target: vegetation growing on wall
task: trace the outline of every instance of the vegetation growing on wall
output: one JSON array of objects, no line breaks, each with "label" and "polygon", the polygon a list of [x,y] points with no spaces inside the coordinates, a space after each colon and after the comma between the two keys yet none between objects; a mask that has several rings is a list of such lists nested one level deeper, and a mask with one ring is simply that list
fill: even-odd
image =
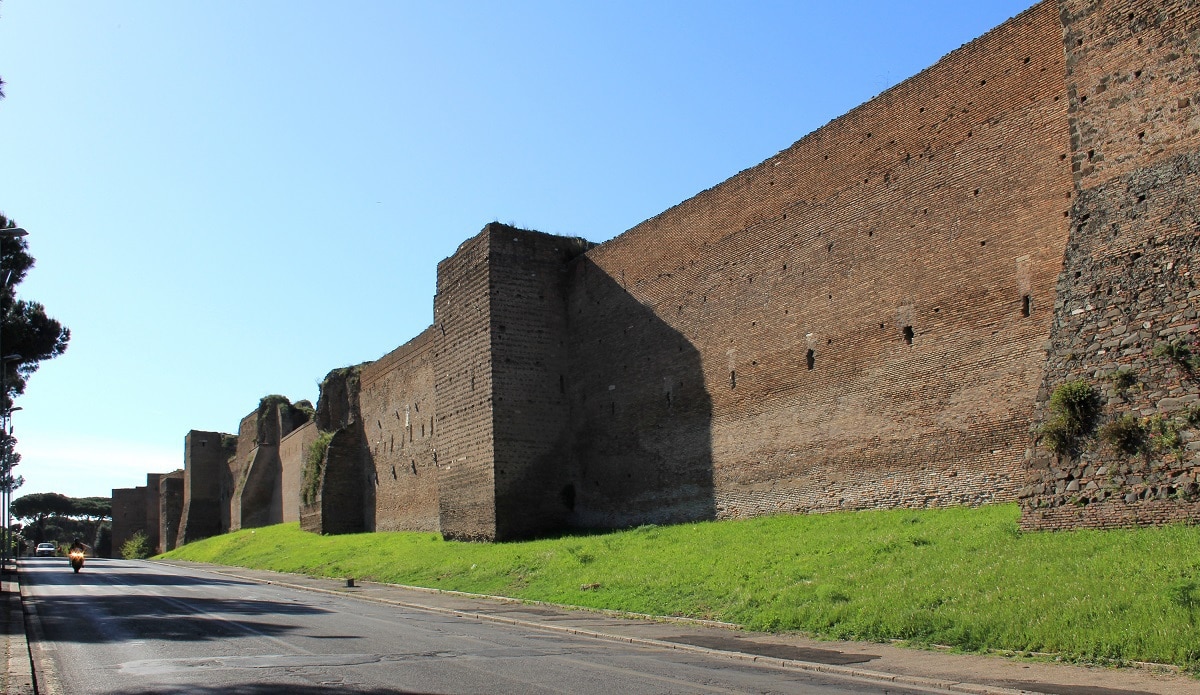
[{"label": "vegetation growing on wall", "polygon": [[1182,341],[1170,341],[1156,344],[1151,354],[1155,357],[1168,359],[1175,365],[1189,374],[1200,368],[1200,358],[1194,356],[1189,346]]},{"label": "vegetation growing on wall", "polygon": [[307,448],[303,472],[301,495],[302,503],[307,506],[315,503],[318,498],[326,454],[334,433],[330,432],[320,432],[318,436]]},{"label": "vegetation growing on wall", "polygon": [[1051,449],[1060,455],[1072,455],[1076,452],[1079,438],[1088,434],[1095,428],[1101,406],[1099,396],[1093,387],[1084,380],[1073,380],[1065,383],[1056,388],[1049,401],[1049,407],[1053,415],[1041,428],[1042,438]]}]

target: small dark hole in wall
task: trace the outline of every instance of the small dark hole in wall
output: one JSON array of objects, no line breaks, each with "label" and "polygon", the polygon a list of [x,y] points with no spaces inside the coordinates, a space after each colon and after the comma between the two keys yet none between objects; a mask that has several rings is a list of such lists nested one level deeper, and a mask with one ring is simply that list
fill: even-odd
[{"label": "small dark hole in wall", "polygon": [[736,370],[730,372],[730,389],[736,389]]},{"label": "small dark hole in wall", "polygon": [[568,511],[574,511],[575,508],[576,492],[574,484],[565,485],[560,492],[560,499]]},{"label": "small dark hole in wall", "polygon": [[910,326],[903,326],[903,335],[905,343],[909,345],[912,345],[914,337],[914,329]]},{"label": "small dark hole in wall", "polygon": [[986,240],[982,240],[981,239],[980,244],[981,247],[986,246]]},{"label": "small dark hole in wall", "polygon": [[808,370],[813,370],[815,365],[815,357],[814,350],[808,348],[806,355],[806,366]]},{"label": "small dark hole in wall", "polygon": [[1022,295],[1021,317],[1029,317],[1031,308],[1031,299],[1029,295]]}]

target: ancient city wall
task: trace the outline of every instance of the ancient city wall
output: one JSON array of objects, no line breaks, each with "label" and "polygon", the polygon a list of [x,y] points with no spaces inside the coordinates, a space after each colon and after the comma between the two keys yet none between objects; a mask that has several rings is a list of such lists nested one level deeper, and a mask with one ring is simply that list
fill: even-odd
[{"label": "ancient city wall", "polygon": [[375,491],[374,523],[368,526],[371,530],[388,531],[400,530],[435,531],[439,529],[436,449],[434,436],[435,418],[433,352],[436,330],[432,326],[417,337],[376,361],[363,366],[360,376],[359,403],[374,475],[370,482]]},{"label": "ancient city wall", "polygon": [[1045,1],[771,158],[588,252],[574,269],[577,279],[571,297],[572,407],[575,412],[579,523],[621,523],[851,508],[969,504],[1015,499],[1066,235],[1072,190],[1061,31],[1056,4]]},{"label": "ancient city wall", "polygon": [[[983,503],[1021,499],[1025,529],[1157,523],[1200,516],[1200,294],[1191,268],[1200,246],[1196,192],[1200,187],[1200,8],[1184,0],[1046,0],[772,157],[599,246],[492,223],[439,264],[433,326],[376,362],[333,371],[323,382],[315,422],[292,435],[278,415],[275,436],[243,419],[234,453],[228,434],[189,432],[180,538],[190,540],[244,524],[288,519],[292,499],[303,528],[328,534],[372,530],[440,530],[447,538],[505,540],[571,527],[598,528],[787,512]],[[1072,379],[1086,382],[1100,394],[1098,420],[1066,451],[1049,446],[1050,394]],[[319,468],[303,463],[319,431],[329,444]],[[1140,435],[1117,446],[1107,434],[1115,422]]]},{"label": "ancient city wall", "polygon": [[[1033,433],[1034,445],[1026,488],[1022,488],[1023,528],[1034,529],[1156,523],[1200,517],[1200,409],[1200,382],[1195,361],[1200,309],[1195,260],[1200,252],[1200,155],[1198,45],[1200,10],[1191,2],[1110,1],[1105,3],[1062,1],[1076,194],[1071,213],[1072,232],[1057,290],[1059,305]],[[1055,451],[1041,432],[1055,418],[1048,405],[1053,390],[1078,379],[1100,394],[1101,413],[1095,428],[1070,451]],[[1099,434],[1122,421],[1130,437],[1123,445]]]}]

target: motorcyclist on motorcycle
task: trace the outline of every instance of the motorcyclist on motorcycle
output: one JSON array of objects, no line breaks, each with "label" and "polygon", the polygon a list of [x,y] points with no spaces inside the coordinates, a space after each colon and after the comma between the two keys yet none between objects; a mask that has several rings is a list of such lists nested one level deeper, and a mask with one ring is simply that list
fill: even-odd
[{"label": "motorcyclist on motorcycle", "polygon": [[77,536],[73,541],[69,549],[68,554],[73,571],[77,573],[82,569],[86,550],[86,547]]}]

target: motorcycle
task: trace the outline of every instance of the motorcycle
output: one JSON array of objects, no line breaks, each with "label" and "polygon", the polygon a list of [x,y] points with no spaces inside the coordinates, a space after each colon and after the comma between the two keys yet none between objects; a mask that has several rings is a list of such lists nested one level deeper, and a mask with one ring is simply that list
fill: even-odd
[{"label": "motorcycle", "polygon": [[75,549],[70,551],[68,556],[74,572],[77,573],[82,569],[84,562],[84,551],[77,549]]}]

